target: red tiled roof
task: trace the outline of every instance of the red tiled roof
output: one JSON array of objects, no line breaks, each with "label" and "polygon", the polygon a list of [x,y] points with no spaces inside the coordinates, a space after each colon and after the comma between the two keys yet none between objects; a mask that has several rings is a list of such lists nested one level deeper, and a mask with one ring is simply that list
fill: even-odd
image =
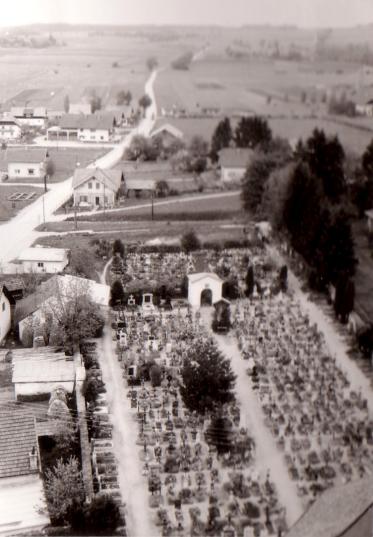
[{"label": "red tiled roof", "polygon": [[0,478],[11,477],[32,474],[37,472],[30,469],[30,464],[29,455],[33,448],[37,448],[37,441],[34,417],[17,412],[12,412],[0,411]]}]

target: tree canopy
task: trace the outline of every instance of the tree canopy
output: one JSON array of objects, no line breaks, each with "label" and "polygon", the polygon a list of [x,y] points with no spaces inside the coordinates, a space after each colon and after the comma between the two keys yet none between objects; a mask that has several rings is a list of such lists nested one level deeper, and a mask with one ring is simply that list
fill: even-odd
[{"label": "tree canopy", "polygon": [[272,139],[272,132],[266,119],[258,116],[252,117],[242,117],[237,126],[235,132],[235,140],[237,147],[244,148],[254,148],[259,145],[265,147]]},{"label": "tree canopy", "polygon": [[233,139],[233,133],[230,121],[227,117],[220,121],[215,130],[212,137],[211,144],[211,158],[215,163],[218,159],[218,154],[221,149],[229,147]]},{"label": "tree canopy", "polygon": [[204,413],[207,411],[211,411],[224,404],[234,400],[234,394],[233,390],[235,381],[235,376],[231,370],[230,361],[222,356],[216,345],[212,339],[201,339],[193,344],[187,352],[181,372],[182,380],[182,384],[180,390],[184,403],[189,410]]}]

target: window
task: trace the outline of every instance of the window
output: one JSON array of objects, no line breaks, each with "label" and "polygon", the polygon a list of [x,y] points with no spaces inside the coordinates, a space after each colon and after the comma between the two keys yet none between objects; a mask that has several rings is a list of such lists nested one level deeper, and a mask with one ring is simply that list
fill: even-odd
[{"label": "window", "polygon": [[88,188],[91,189],[92,189],[92,184],[90,181],[88,184]]},{"label": "window", "polygon": [[98,182],[96,182],[96,190],[99,190],[100,188],[100,183]]},{"label": "window", "polygon": [[88,196],[80,196],[80,202],[88,202]]},{"label": "window", "polygon": [[44,267],[44,263],[42,262],[38,262],[38,265],[36,265],[40,268]]},{"label": "window", "polygon": [[6,307],[6,305],[4,301],[2,304],[2,311],[5,311]]},{"label": "window", "polygon": [[14,172],[16,174],[20,174],[20,169],[15,169]]},{"label": "window", "polygon": [[35,171],[34,168],[29,168],[28,171],[28,175],[34,175]]}]

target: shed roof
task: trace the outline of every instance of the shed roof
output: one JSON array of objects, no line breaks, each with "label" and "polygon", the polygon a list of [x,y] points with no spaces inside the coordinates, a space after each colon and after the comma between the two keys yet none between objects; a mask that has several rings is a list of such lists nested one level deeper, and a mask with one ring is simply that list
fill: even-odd
[{"label": "shed roof", "polygon": [[125,188],[128,190],[155,190],[155,187],[156,183],[155,179],[148,178],[144,178],[140,176],[134,177],[128,177],[126,174],[125,184]]},{"label": "shed roof", "polygon": [[0,117],[0,124],[15,125],[17,125],[18,127],[22,127],[21,126],[19,122],[13,115],[8,115],[8,114]]},{"label": "shed roof", "polygon": [[96,180],[105,185],[105,187],[113,191],[113,192],[117,192],[121,184],[123,176],[123,172],[119,169],[106,169],[104,170],[100,168],[91,169],[87,168],[83,169],[77,168],[74,173],[72,188],[75,189],[90,180]]},{"label": "shed roof", "polygon": [[108,114],[66,114],[61,118],[60,123],[60,127],[64,129],[72,129],[109,130],[113,129],[114,115],[110,113]]},{"label": "shed roof", "polygon": [[19,255],[17,259],[20,261],[53,262],[61,262],[65,260],[67,255],[68,250],[59,248],[41,247],[29,247],[22,251]]},{"label": "shed roof", "polygon": [[296,523],[290,530],[286,537],[342,537],[348,528],[356,522],[373,504],[373,478],[370,476],[361,480],[354,481],[342,486],[335,487],[324,492]]},{"label": "shed roof", "polygon": [[32,356],[29,360],[21,361],[14,361],[13,366],[13,370],[12,383],[38,383],[61,382],[74,382],[75,378],[75,367],[74,362],[66,360],[65,356],[60,354],[50,355],[45,354],[44,358],[33,359]]},{"label": "shed roof", "polygon": [[35,418],[22,412],[12,411],[12,412],[0,410],[0,478],[11,477],[32,474],[38,472],[30,469],[29,455],[32,450],[37,444],[35,425]]},{"label": "shed roof", "polygon": [[44,162],[48,155],[47,149],[40,148],[36,148],[28,149],[30,148],[21,149],[17,149],[10,148],[6,150],[6,159],[8,163],[39,163]]},{"label": "shed roof", "polygon": [[246,168],[253,154],[253,150],[249,148],[223,148],[219,153],[219,160],[221,167],[232,168]]},{"label": "shed roof", "polygon": [[47,109],[44,107],[21,107],[17,106],[15,107],[11,107],[11,114],[15,116],[15,117],[26,118],[30,118],[34,117],[41,118],[46,118],[47,116]]}]

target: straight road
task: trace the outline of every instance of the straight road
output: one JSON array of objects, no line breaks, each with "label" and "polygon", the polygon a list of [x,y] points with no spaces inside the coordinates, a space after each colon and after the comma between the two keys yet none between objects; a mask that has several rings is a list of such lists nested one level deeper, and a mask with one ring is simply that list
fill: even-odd
[{"label": "straight road", "polygon": [[[0,226],[0,264],[5,264],[16,258],[23,249],[29,246],[37,239],[38,234],[33,230],[44,221],[48,221],[53,213],[70,198],[72,191],[72,177],[70,177],[62,182],[57,184],[48,192],[24,209],[14,218]],[[146,115],[137,128],[132,131],[124,140],[108,153],[88,166],[88,168],[93,168],[97,167],[108,168],[115,166],[121,159],[124,151],[129,145],[133,137],[138,134],[147,135],[151,132],[157,116],[157,108],[153,86],[157,75],[157,71],[153,71],[145,85],[145,92],[149,95],[152,100],[152,104],[146,111]]]}]

